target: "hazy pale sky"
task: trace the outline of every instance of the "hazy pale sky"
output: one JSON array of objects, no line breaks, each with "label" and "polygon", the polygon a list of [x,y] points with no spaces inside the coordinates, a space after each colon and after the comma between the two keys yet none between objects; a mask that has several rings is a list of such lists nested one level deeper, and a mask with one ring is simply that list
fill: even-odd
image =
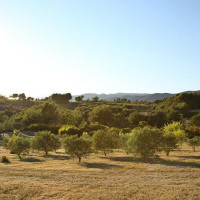
[{"label": "hazy pale sky", "polygon": [[6,95],[23,92],[30,96],[39,97],[47,96],[55,92],[78,94],[90,92],[103,93],[128,92],[146,93],[163,92],[170,92],[174,93],[189,90],[200,90],[200,0],[89,0],[0,0],[0,94]]}]

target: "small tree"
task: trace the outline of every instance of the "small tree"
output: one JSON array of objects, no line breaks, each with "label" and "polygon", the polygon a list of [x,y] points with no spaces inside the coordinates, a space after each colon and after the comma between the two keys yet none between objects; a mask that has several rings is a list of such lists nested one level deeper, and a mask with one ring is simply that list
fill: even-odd
[{"label": "small tree", "polygon": [[176,136],[172,133],[164,133],[163,136],[162,145],[162,149],[166,154],[168,157],[171,150],[172,151],[177,148],[178,148]]},{"label": "small tree", "polygon": [[128,147],[130,152],[140,155],[144,161],[145,163],[148,158],[154,157],[157,153],[161,151],[162,133],[159,129],[153,128],[143,127],[145,128],[136,129],[131,133],[130,137],[127,142]]},{"label": "small tree", "polygon": [[96,96],[92,98],[93,103],[94,102],[98,102],[99,101],[99,97],[97,96]]},{"label": "small tree", "polygon": [[89,138],[74,136],[68,136],[64,141],[64,145],[66,153],[71,154],[69,155],[74,156],[78,158],[79,160],[79,162],[81,162],[81,158],[88,155],[92,152],[91,145],[91,140]]},{"label": "small tree", "polygon": [[35,149],[40,151],[40,150],[45,152],[46,156],[48,153],[48,152],[53,150],[55,151],[60,148],[61,144],[59,138],[53,134],[49,131],[39,131],[41,132],[37,132],[35,136],[32,140],[31,145],[32,149]]},{"label": "small tree", "polygon": [[26,99],[26,95],[23,93],[22,93],[18,95],[19,99],[21,100],[25,100]]},{"label": "small tree", "polygon": [[114,149],[118,148],[120,143],[120,136],[113,132],[108,129],[104,130],[99,130],[95,132],[92,139],[93,139],[93,146],[95,150],[100,150],[106,157],[107,153],[108,153]]},{"label": "small tree", "polygon": [[129,147],[127,144],[127,142],[130,136],[130,134],[125,133],[127,134],[121,133],[120,134],[121,147],[124,151],[125,150],[126,153],[128,154],[130,152]]},{"label": "small tree", "polygon": [[183,125],[179,122],[173,122],[173,123],[165,125],[163,131],[164,129],[164,133],[172,133],[174,134],[176,138],[178,143],[181,145],[185,142],[186,138],[186,134],[183,128]]},{"label": "small tree", "polygon": [[18,155],[18,156],[21,160],[21,154],[24,153],[29,153],[30,145],[30,141],[27,139],[23,137],[14,135],[8,140],[8,144],[7,145],[8,147],[11,151],[12,152]]},{"label": "small tree", "polygon": [[195,153],[196,147],[197,146],[199,146],[200,144],[200,140],[198,136],[196,136],[192,138],[187,140],[188,145],[192,147],[192,148]]},{"label": "small tree", "polygon": [[74,99],[78,102],[82,102],[84,97],[82,94],[81,96],[74,97],[76,98]]}]

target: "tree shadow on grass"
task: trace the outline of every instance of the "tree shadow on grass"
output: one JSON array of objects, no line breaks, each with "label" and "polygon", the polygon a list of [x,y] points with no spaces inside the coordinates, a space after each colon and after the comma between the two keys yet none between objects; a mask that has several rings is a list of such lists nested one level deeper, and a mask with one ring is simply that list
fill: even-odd
[{"label": "tree shadow on grass", "polygon": [[200,168],[200,163],[192,162],[175,161],[166,160],[159,158],[157,161],[158,164],[169,166],[178,167],[189,167],[196,168]]},{"label": "tree shadow on grass", "polygon": [[80,163],[79,165],[89,168],[95,168],[104,169],[117,168],[121,168],[124,166],[112,164],[102,163]]},{"label": "tree shadow on grass", "polygon": [[21,159],[20,161],[25,162],[43,162],[45,160],[41,160],[37,158],[32,157],[28,157],[28,158]]},{"label": "tree shadow on grass", "polygon": [[113,161],[128,162],[142,162],[142,159],[141,158],[137,158],[125,156],[126,157],[99,157],[103,159],[108,159]]},{"label": "tree shadow on grass", "polygon": [[63,155],[44,155],[43,157],[47,158],[51,158],[57,160],[68,160],[72,157],[64,155]]},{"label": "tree shadow on grass", "polygon": [[175,156],[179,158],[192,159],[200,159],[200,156]]}]

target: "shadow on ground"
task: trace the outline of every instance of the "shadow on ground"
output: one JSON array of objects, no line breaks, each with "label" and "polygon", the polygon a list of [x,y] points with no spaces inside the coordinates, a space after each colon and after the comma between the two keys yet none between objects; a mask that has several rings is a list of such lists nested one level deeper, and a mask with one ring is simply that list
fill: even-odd
[{"label": "shadow on ground", "polygon": [[28,158],[21,159],[20,161],[25,162],[43,162],[45,160],[41,160],[37,158],[32,157],[28,157]]},{"label": "shadow on ground", "polygon": [[113,161],[128,162],[142,162],[142,159],[141,158],[127,157],[129,156],[125,157],[99,157],[102,159],[108,159]]},{"label": "shadow on ground", "polygon": [[194,162],[190,162],[178,161],[174,161],[166,160],[159,158],[157,162],[156,163],[163,165],[169,166],[182,167],[189,167],[196,168],[200,168],[200,163]]},{"label": "shadow on ground", "polygon": [[57,160],[68,160],[72,157],[69,156],[61,155],[44,155],[43,157],[47,158],[51,158]]},{"label": "shadow on ground", "polygon": [[200,159],[200,156],[175,156],[179,158],[192,159]]},{"label": "shadow on ground", "polygon": [[121,168],[124,166],[114,164],[100,163],[80,163],[79,165],[89,168],[95,168],[104,169],[117,168]]}]

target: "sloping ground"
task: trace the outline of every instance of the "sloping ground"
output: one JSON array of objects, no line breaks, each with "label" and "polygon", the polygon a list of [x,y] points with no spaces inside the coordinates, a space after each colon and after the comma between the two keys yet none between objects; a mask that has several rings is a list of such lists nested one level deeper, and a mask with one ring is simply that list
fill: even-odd
[{"label": "sloping ground", "polygon": [[111,154],[107,157],[104,157],[100,154],[96,154],[84,159],[82,164],[77,164],[77,159],[73,160],[61,150],[59,154],[54,154],[47,156],[40,154],[33,153],[20,162],[15,155],[9,155],[8,151],[0,149],[0,155],[6,155],[11,159],[11,164],[4,164],[0,163],[0,200],[23,200],[27,199],[34,200],[42,200],[46,199],[57,200],[72,200],[76,199],[91,200],[123,200],[127,199],[136,200],[200,200],[200,156],[199,158],[200,148],[194,153],[186,147],[182,150],[173,152],[168,159],[163,154],[160,160],[153,164],[144,163],[139,159],[128,156],[121,151]]},{"label": "sloping ground", "polygon": [[[32,137],[35,135],[35,132],[31,131],[25,131],[22,133],[20,133],[21,135],[22,136],[31,138]],[[13,133],[14,132],[8,132],[0,134],[0,140],[4,138],[5,137],[12,137]]]}]

